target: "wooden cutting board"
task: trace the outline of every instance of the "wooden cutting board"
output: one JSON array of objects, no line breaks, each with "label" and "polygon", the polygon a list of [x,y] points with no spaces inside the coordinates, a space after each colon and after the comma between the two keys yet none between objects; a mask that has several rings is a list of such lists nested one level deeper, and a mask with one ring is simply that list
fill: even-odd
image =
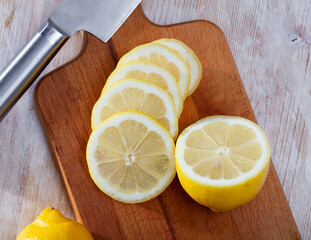
[{"label": "wooden cutting board", "polygon": [[203,65],[203,77],[197,90],[185,101],[183,113],[179,121],[180,131],[201,118],[215,114],[241,116],[256,122],[254,114],[223,33],[215,24],[205,21],[197,21],[169,26],[158,26],[148,21],[139,6],[108,43],[104,43],[89,34],[83,33],[84,47],[79,57],[68,64],[45,76],[38,85],[35,96],[36,108],[55,160],[65,184],[76,219],[84,224],[91,232],[95,239],[301,239],[273,165],[271,165],[267,180],[258,196],[249,203],[230,212],[218,214],[198,204],[185,193],[176,177],[170,186],[158,197],[145,203],[129,205],[113,200],[98,189],[89,176],[85,155],[88,138],[91,132],[91,110],[99,96],[107,78],[114,69],[120,57],[137,45],[146,43],[161,38],[177,38],[184,42],[196,52]]}]

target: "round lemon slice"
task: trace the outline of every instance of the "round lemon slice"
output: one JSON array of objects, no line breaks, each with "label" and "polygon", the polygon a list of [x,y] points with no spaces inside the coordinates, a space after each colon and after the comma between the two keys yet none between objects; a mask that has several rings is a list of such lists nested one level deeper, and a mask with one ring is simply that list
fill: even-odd
[{"label": "round lemon slice", "polygon": [[159,65],[144,62],[134,61],[129,62],[119,66],[113,71],[107,80],[107,81],[103,90],[104,93],[105,89],[120,80],[129,78],[134,79],[144,80],[148,82],[152,83],[160,87],[169,93],[173,100],[176,107],[177,113],[179,117],[181,113],[183,108],[183,101],[178,84],[174,76],[167,70]]},{"label": "round lemon slice", "polygon": [[166,91],[155,85],[142,80],[130,79],[124,79],[112,85],[104,91],[100,98],[93,107],[92,116],[92,128],[94,129],[98,124],[114,114],[124,111],[133,110],[139,111],[147,114],[154,118],[168,130],[175,139],[178,132],[178,119],[176,109],[173,101]]},{"label": "round lemon slice", "polygon": [[133,111],[129,111],[116,114],[102,122],[92,133],[87,144],[87,161],[91,177],[99,188],[108,195],[117,200],[128,203],[133,203],[146,201],[160,194],[168,186],[175,176],[174,147],[174,142],[168,131],[156,121],[147,115]]},{"label": "round lemon slice", "polygon": [[189,91],[188,95],[191,95],[196,89],[199,84],[200,81],[202,76],[202,67],[201,63],[199,59],[193,51],[193,50],[183,43],[183,42],[176,39],[163,38],[156,41],[154,42],[162,44],[175,50],[179,53],[181,57],[182,57],[188,62],[190,69],[191,77],[189,87]]},{"label": "round lemon slice", "polygon": [[228,211],[248,202],[259,192],[266,178],[268,172],[270,160],[270,148],[266,136],[259,126],[249,120],[237,117],[213,116],[201,120],[185,129],[177,140],[175,158],[176,156],[177,173],[181,184],[188,194],[195,200],[201,204],[219,212]]},{"label": "round lemon slice", "polygon": [[154,43],[147,44],[141,45],[133,49],[122,57],[119,62],[120,65],[133,60],[140,61],[157,64],[163,67],[172,73],[178,82],[183,99],[187,98],[189,88],[190,78],[190,69],[188,64],[177,52],[170,48],[162,44]]}]

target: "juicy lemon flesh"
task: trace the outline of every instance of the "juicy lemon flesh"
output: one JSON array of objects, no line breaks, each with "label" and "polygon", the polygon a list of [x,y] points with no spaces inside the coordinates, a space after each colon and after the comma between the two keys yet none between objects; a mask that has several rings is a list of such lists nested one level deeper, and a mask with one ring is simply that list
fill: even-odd
[{"label": "juicy lemon flesh", "polygon": [[[268,173],[270,162],[270,149],[269,144],[263,131],[256,125],[260,133],[255,133],[247,124],[255,125],[254,123],[240,124],[230,124],[225,121],[218,120],[210,122],[195,129],[187,135],[184,144],[179,145],[179,139],[177,140],[176,151],[176,167],[179,180],[184,189],[194,200],[216,212],[226,212],[244,204],[250,201],[258,194],[264,183]],[[233,182],[237,178],[242,177],[253,169],[258,161],[264,161],[263,165],[257,173],[250,175],[242,181]],[[201,178],[207,178],[206,182],[197,180],[192,174],[186,172],[181,166],[181,160],[193,169],[194,174]],[[249,120],[235,117],[222,117],[227,118],[238,119],[249,122]],[[182,160],[179,159],[178,151],[183,153]],[[208,119],[219,118],[219,116],[205,118]],[[260,134],[263,138],[258,138],[256,134]],[[179,138],[184,137],[182,132]],[[228,184],[222,184],[225,180]],[[262,155],[265,151],[264,160]]]},{"label": "juicy lemon flesh", "polygon": [[[154,73],[148,73],[148,74],[140,70],[132,70],[134,71],[129,71],[129,72],[125,74],[125,78],[134,79],[138,79],[143,80],[149,82],[158,86],[167,92],[170,96],[173,100],[173,98],[172,94],[168,91],[168,86],[165,80],[160,74]],[[164,118],[161,118],[162,122],[163,120],[162,125],[166,127],[164,124],[169,124],[168,120]]]},{"label": "juicy lemon flesh", "polygon": [[174,63],[169,61],[164,55],[156,53],[150,53],[149,55],[145,56],[141,56],[136,60],[141,61],[151,63],[159,65],[163,67],[172,73],[176,79],[177,82],[179,82],[180,78],[180,73],[179,69]]},{"label": "juicy lemon flesh", "polygon": [[170,128],[169,120],[165,117],[166,113],[166,108],[161,98],[151,93],[147,93],[140,89],[136,88],[126,88],[120,93],[114,95],[108,100],[108,105],[104,107],[101,111],[100,116],[100,120],[102,121],[117,113],[130,110],[134,110],[142,112],[149,115],[153,117],[167,129],[169,130]]},{"label": "juicy lemon flesh", "polygon": [[102,96],[108,88],[117,82],[122,81],[128,79],[134,79],[153,84],[157,86],[166,92],[171,98],[176,107],[177,115],[180,116],[183,108],[183,98],[181,94],[180,88],[175,78],[169,71],[162,67],[158,65],[144,62],[136,61],[130,61],[125,63],[118,66],[111,74],[107,80],[105,86],[102,91]]},{"label": "juicy lemon flesh", "polygon": [[165,80],[160,74],[154,73],[145,73],[144,71],[138,70],[133,70],[131,71],[130,71],[125,74],[125,78],[128,78],[139,79],[147,81],[156,85],[167,91],[168,90],[168,86]]},{"label": "juicy lemon flesh", "polygon": [[151,64],[158,65],[163,68],[170,72],[175,79],[179,86],[180,92],[184,101],[188,94],[190,80],[191,76],[189,65],[180,55],[178,52],[162,44],[154,43],[150,43],[148,44],[142,45],[135,48],[123,56],[119,61],[118,66],[120,66],[128,62],[135,61],[143,62],[147,64]]},{"label": "juicy lemon flesh", "polygon": [[131,194],[138,192],[144,193],[154,188],[158,183],[161,178],[167,174],[169,163],[169,157],[166,153],[166,146],[163,140],[159,134],[153,131],[148,131],[147,127],[141,123],[133,120],[127,120],[120,123],[119,127],[108,127],[101,135],[95,153],[94,157],[97,163],[97,170],[103,179],[105,179],[110,186],[122,193]]},{"label": "juicy lemon flesh", "polygon": [[186,141],[186,147],[184,155],[184,158],[187,164],[192,167],[195,173],[203,177],[207,177],[211,179],[233,179],[251,170],[261,156],[262,152],[262,147],[260,143],[256,141],[256,134],[249,128],[239,124],[231,125],[225,122],[214,122],[203,127],[203,128],[190,133]]},{"label": "juicy lemon flesh", "polygon": [[83,225],[65,217],[64,217],[60,211],[51,207],[49,207],[42,211],[42,212],[35,221],[22,230],[22,232],[18,235],[17,240],[70,240],[74,239],[79,240],[93,240],[92,236],[88,231]]}]

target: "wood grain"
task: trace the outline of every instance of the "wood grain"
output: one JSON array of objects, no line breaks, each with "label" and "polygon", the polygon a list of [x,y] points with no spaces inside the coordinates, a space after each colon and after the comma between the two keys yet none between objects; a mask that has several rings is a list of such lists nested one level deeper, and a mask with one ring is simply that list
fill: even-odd
[{"label": "wood grain", "polygon": [[[179,39],[192,48],[198,55],[203,67],[203,74],[201,82],[195,93],[185,101],[183,112],[179,121],[180,131],[201,118],[211,115],[229,115],[240,116],[256,121],[250,104],[224,36],[221,30],[214,24],[204,21],[200,21],[164,27],[157,26],[149,22],[143,15],[141,8],[138,8],[106,44],[88,34],[85,49],[81,56],[66,66],[43,77],[36,91],[36,106],[48,140],[66,187],[76,219],[84,223],[96,239],[203,239],[262,239],[283,239],[287,237],[294,239],[300,238],[294,221],[278,178],[272,164],[266,183],[263,189],[257,197],[250,203],[231,212],[220,215],[215,213],[193,201],[183,190],[176,178],[166,191],[158,197],[145,203],[131,205],[118,202],[101,192],[91,180],[85,158],[86,145],[91,132],[90,121],[92,107],[99,97],[106,80],[115,67],[120,57],[137,45],[147,43],[163,37],[171,37]],[[274,208],[282,209],[278,211],[270,212]],[[197,236],[192,236],[195,231]]]},{"label": "wood grain", "polygon": [[[267,133],[272,149],[272,158],[303,240],[311,239],[311,211],[311,165],[309,160],[311,156],[310,140],[311,122],[310,105],[311,99],[310,64],[309,60],[311,27],[310,14],[311,6],[307,0],[292,1],[286,0],[279,2],[268,0],[235,1],[223,0],[216,1],[206,0],[143,0],[143,7],[148,17],[153,21],[160,24],[168,24],[198,19],[205,19],[214,22],[221,27],[225,34],[259,124]],[[33,87],[24,96],[0,125],[0,211],[0,236],[4,239],[11,239],[29,223],[47,206],[52,205],[60,209],[69,217],[73,217],[64,189],[54,165],[33,107],[32,95]],[[0,68],[4,67],[19,49],[45,21],[60,1],[38,0],[2,0],[0,4]],[[77,36],[70,40],[49,66],[46,73],[72,58],[81,48],[81,39]],[[13,11],[13,16],[7,21]]]},{"label": "wood grain", "polygon": [[[67,216],[73,218],[74,216],[71,209],[66,192],[58,172],[53,161],[44,135],[34,109],[33,98],[34,84],[24,95],[0,124],[0,223],[0,233],[1,239],[7,240],[16,238],[17,234],[27,225],[35,219],[44,208],[52,205],[60,210]],[[0,2],[0,69],[2,69],[26,42],[43,24],[61,1],[45,1],[40,0],[26,1],[5,0]],[[74,57],[81,48],[82,44],[81,36],[77,34],[70,39],[41,75],[42,76],[48,72],[63,64]]]}]

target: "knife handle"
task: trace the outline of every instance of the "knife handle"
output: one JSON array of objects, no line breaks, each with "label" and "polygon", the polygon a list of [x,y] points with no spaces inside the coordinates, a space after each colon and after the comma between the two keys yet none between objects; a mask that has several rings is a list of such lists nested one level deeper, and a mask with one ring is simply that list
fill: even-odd
[{"label": "knife handle", "polygon": [[7,113],[30,86],[66,41],[69,38],[53,27],[51,23],[47,23],[41,30],[36,33],[11,61],[0,73],[0,123]]}]

